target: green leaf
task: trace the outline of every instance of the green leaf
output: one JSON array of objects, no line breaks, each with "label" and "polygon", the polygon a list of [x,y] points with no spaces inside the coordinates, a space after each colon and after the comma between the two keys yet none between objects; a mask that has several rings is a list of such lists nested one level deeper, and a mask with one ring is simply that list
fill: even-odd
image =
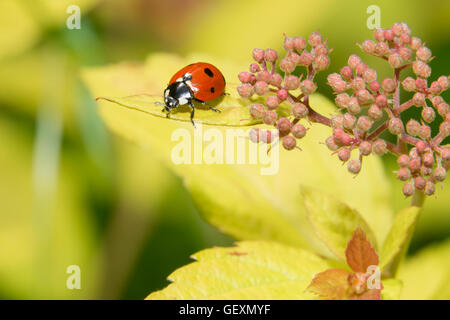
[{"label": "green leaf", "polygon": [[450,300],[450,239],[437,245],[431,246],[424,249],[410,258],[406,258],[405,263],[400,266],[397,278],[403,282],[403,287],[401,299],[419,299],[421,300],[436,299]]},{"label": "green leaf", "polygon": [[394,276],[408,246],[415,226],[419,216],[420,208],[416,207],[409,207],[400,211],[395,218],[394,222],[381,250],[380,267],[383,272],[389,266],[389,273]]},{"label": "green leaf", "polygon": [[191,256],[197,261],[181,268],[172,273],[168,278],[173,283],[164,289],[150,294],[146,299],[256,299],[306,299],[313,299],[315,296],[305,291],[315,274],[329,268],[329,264],[323,259],[309,252],[275,243],[262,241],[250,241],[248,242],[239,242],[236,247],[226,248],[221,247],[203,250]]},{"label": "green leaf", "polygon": [[302,187],[301,190],[302,197],[307,211],[307,216],[312,225],[314,230],[317,235],[335,255],[339,259],[344,262],[346,261],[346,249],[349,242],[355,229],[361,227],[367,235],[374,247],[376,248],[375,238],[372,231],[363,218],[358,212],[342,202],[331,196],[313,189],[312,188]]},{"label": "green leaf", "polygon": [[386,279],[382,280],[383,290],[381,291],[382,299],[383,300],[396,300],[400,299],[403,284],[401,280],[394,279],[390,278],[392,279]]},{"label": "green leaf", "polygon": [[[223,137],[233,129],[236,134],[235,143],[242,142],[246,151],[250,148],[247,128],[234,128],[219,126],[198,125],[195,130],[189,122],[165,119],[99,99],[99,110],[102,117],[111,130],[150,150],[152,157],[157,157],[181,178],[203,217],[222,231],[238,239],[274,240],[287,244],[316,249],[320,253],[331,255],[309,228],[304,205],[299,196],[298,188],[300,184],[325,190],[360,211],[376,232],[377,240],[381,243],[391,222],[391,212],[389,206],[389,186],[386,181],[380,161],[375,157],[368,157],[361,173],[354,179],[338,161],[330,158],[330,150],[318,143],[330,135],[330,129],[316,124],[310,128],[306,137],[299,142],[304,152],[296,150],[289,152],[283,150],[270,152],[269,163],[252,164],[247,160],[244,165],[236,162],[220,164],[195,163],[175,164],[171,155],[180,142],[173,138],[174,132],[185,132],[192,146],[198,137],[201,141],[206,131],[213,130]],[[140,94],[161,95],[171,76],[180,68],[193,61],[207,61],[219,67],[227,80],[236,78],[239,71],[247,69],[227,61],[196,55],[185,59],[167,54],[154,54],[149,57],[144,65],[124,63],[110,66],[85,69],[81,75],[95,97],[116,97]],[[330,101],[319,95],[311,96],[311,102],[322,114],[328,114],[336,109]],[[269,169],[271,164],[276,174],[262,175],[262,169]],[[231,99],[240,99],[235,91],[227,89]],[[204,110],[212,118],[222,115]],[[203,151],[208,147],[209,142],[203,141]]]}]

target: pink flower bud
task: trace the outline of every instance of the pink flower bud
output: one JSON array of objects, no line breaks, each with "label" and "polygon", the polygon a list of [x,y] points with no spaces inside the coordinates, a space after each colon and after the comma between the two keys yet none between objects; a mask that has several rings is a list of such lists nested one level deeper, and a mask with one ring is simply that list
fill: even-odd
[{"label": "pink flower bud", "polygon": [[288,95],[288,94],[287,90],[282,88],[277,91],[277,99],[278,97],[279,101],[283,101],[287,99]]},{"label": "pink flower bud", "polygon": [[399,22],[395,23],[394,24],[392,28],[392,30],[395,36],[399,36],[401,35],[403,31],[401,23],[397,23]]},{"label": "pink flower bud", "polygon": [[420,92],[416,92],[413,96],[412,101],[415,106],[422,107],[424,104],[425,106],[425,94],[424,94]]},{"label": "pink flower bud", "polygon": [[434,162],[434,160],[433,153],[429,152],[430,153],[426,153],[422,156],[422,160],[425,167],[431,168],[433,166]]},{"label": "pink flower bud", "polygon": [[370,68],[367,68],[362,75],[362,77],[366,83],[370,83],[374,82],[377,78],[377,74],[375,70]]},{"label": "pink flower bud", "polygon": [[299,65],[301,59],[299,54],[293,51],[289,51],[287,55],[287,59],[291,60],[295,65]]},{"label": "pink flower bud", "polygon": [[264,81],[257,81],[254,85],[255,93],[258,95],[262,96],[266,94],[269,90],[268,84]]},{"label": "pink flower bud", "polygon": [[269,82],[271,78],[271,74],[267,71],[265,70],[261,70],[263,71],[259,71],[256,75],[256,80],[265,82]]},{"label": "pink flower bud", "polygon": [[264,59],[264,51],[263,49],[255,48],[254,50],[253,48],[252,54],[253,58],[256,62],[261,63]]},{"label": "pink flower bud", "polygon": [[409,169],[404,167],[402,168],[400,168],[397,173],[397,178],[402,181],[406,181],[410,179],[411,177],[411,173]]},{"label": "pink flower bud", "polygon": [[299,52],[300,52],[306,48],[306,43],[305,39],[304,39],[300,37],[295,37],[293,38],[294,44],[294,48]]},{"label": "pink flower bud", "polygon": [[414,184],[416,189],[422,190],[424,189],[426,184],[426,180],[423,177],[419,176],[414,179]]},{"label": "pink flower bud", "polygon": [[334,136],[331,136],[326,139],[325,144],[327,145],[328,149],[332,151],[336,151],[339,147],[334,138]]},{"label": "pink flower bud", "polygon": [[370,54],[374,52],[375,48],[376,45],[374,41],[370,40],[366,40],[362,43],[361,47],[363,51]]},{"label": "pink flower bud", "polygon": [[390,78],[387,78],[383,80],[382,85],[383,90],[389,93],[390,93],[394,92],[396,88],[396,84],[394,80]]},{"label": "pink flower bud", "polygon": [[309,36],[308,41],[312,47],[314,47],[322,43],[322,37],[319,32],[314,32]]},{"label": "pink flower bud", "polygon": [[375,53],[380,56],[383,56],[389,53],[389,46],[384,42],[380,42],[376,44],[375,49]]},{"label": "pink flower bud", "polygon": [[430,59],[432,54],[429,48],[422,46],[416,51],[416,55],[418,59],[422,60],[424,62],[428,62]]},{"label": "pink flower bud", "polygon": [[349,56],[348,63],[347,62],[348,66],[352,69],[354,69],[358,66],[357,65],[361,63],[361,58],[355,54],[353,54]]},{"label": "pink flower bud", "polygon": [[420,170],[421,163],[420,158],[412,158],[409,163],[409,169],[414,172],[416,172]]},{"label": "pink flower bud", "polygon": [[291,127],[291,132],[295,138],[299,139],[303,138],[306,134],[306,129],[302,124],[298,123]]},{"label": "pink flower bud", "polygon": [[402,154],[402,156],[401,154],[397,160],[398,165],[403,168],[404,167],[408,167],[409,165],[410,158],[406,154]]},{"label": "pink flower bud", "polygon": [[375,101],[377,106],[382,109],[383,108],[387,107],[388,103],[388,101],[386,95],[382,94],[381,94],[377,96]]},{"label": "pink flower bud", "polygon": [[448,76],[440,76],[437,81],[442,89],[443,90],[447,90],[449,88],[450,84],[450,80]]},{"label": "pink flower bud", "polygon": [[368,113],[369,117],[374,120],[377,120],[381,118],[383,114],[382,110],[375,104],[374,104],[369,108]]},{"label": "pink flower bud", "polygon": [[262,119],[263,116],[265,112],[265,109],[263,105],[261,104],[252,104],[249,109],[251,117],[255,119]]},{"label": "pink flower bud", "polygon": [[427,147],[427,145],[422,141],[418,141],[416,144],[416,149],[418,153],[422,154],[425,150]]},{"label": "pink flower bud", "polygon": [[283,137],[282,142],[283,147],[287,150],[291,150],[295,148],[296,146],[296,142],[295,138],[289,135],[290,136],[287,136]]},{"label": "pink flower bud", "polygon": [[431,181],[427,181],[425,185],[424,192],[425,194],[429,196],[434,194],[435,190],[435,184]]},{"label": "pink flower bud", "polygon": [[276,50],[270,49],[266,49],[264,55],[265,60],[268,62],[274,63],[277,59],[278,58],[278,54]]},{"label": "pink flower bud", "polygon": [[401,58],[403,61],[407,61],[411,60],[412,56],[412,52],[411,49],[404,47],[403,47],[399,49],[399,54]]},{"label": "pink flower bud", "polygon": [[372,126],[373,124],[373,122],[369,117],[365,116],[360,116],[357,122],[357,128],[362,131],[364,132],[368,132]]},{"label": "pink flower bud", "polygon": [[397,118],[391,118],[389,121],[388,125],[388,129],[391,133],[395,135],[399,135],[403,133],[404,131],[404,127],[402,122],[401,119]]},{"label": "pink flower bud", "polygon": [[316,70],[320,71],[324,70],[328,68],[330,64],[330,60],[328,56],[326,55],[319,55],[314,59],[313,64],[313,68]]},{"label": "pink flower bud", "polygon": [[346,93],[341,93],[337,95],[335,99],[335,102],[338,107],[343,108],[347,107],[348,103],[350,99],[349,95]]},{"label": "pink flower bud", "polygon": [[412,64],[413,72],[418,76],[424,78],[428,78],[431,74],[431,69],[425,62],[417,60]]},{"label": "pink flower bud", "polygon": [[446,161],[450,160],[450,148],[448,147],[446,148],[442,148],[440,152],[441,158],[445,161]]},{"label": "pink flower bud", "polygon": [[376,30],[375,28],[374,34],[374,38],[377,40],[375,41],[381,42],[379,41],[384,41],[384,30],[382,28],[378,28]]},{"label": "pink flower bud", "polygon": [[385,40],[390,41],[392,41],[393,40],[395,35],[394,36],[394,32],[390,29],[385,29],[384,32],[384,36]]},{"label": "pink flower bud", "polygon": [[406,91],[411,92],[415,91],[416,87],[415,85],[415,81],[412,77],[408,77],[403,80],[402,85],[403,87]]},{"label": "pink flower bud", "polygon": [[436,168],[433,174],[434,179],[437,181],[441,182],[445,180],[446,176],[446,172],[445,168],[441,167],[437,167],[439,168]]},{"label": "pink flower bud", "polygon": [[351,153],[349,149],[347,148],[340,148],[338,152],[338,157],[341,161],[345,162],[348,161],[351,155]]},{"label": "pink flower bud", "polygon": [[422,43],[420,39],[416,37],[412,37],[410,43],[411,49],[415,51],[419,49],[420,48]]},{"label": "pink flower bud", "polygon": [[275,73],[271,75],[270,80],[270,84],[276,87],[280,87],[282,82],[282,76],[280,74],[276,73]]},{"label": "pink flower bud", "polygon": [[306,106],[302,103],[297,103],[293,106],[292,110],[294,117],[299,118],[303,118],[307,116],[308,114],[308,110]]},{"label": "pink flower bud", "polygon": [[315,92],[317,88],[317,86],[310,80],[305,80],[300,83],[300,89],[305,95],[309,95]]},{"label": "pink flower bud", "polygon": [[278,119],[277,126],[278,129],[281,134],[285,134],[290,132],[292,124],[291,124],[290,120],[286,117],[282,117]]},{"label": "pink flower bud", "polygon": [[362,62],[358,64],[355,69],[355,73],[359,76],[361,77],[368,68],[367,64]]},{"label": "pink flower bud", "polygon": [[403,60],[401,56],[399,54],[395,53],[393,54],[391,54],[388,59],[389,64],[394,68],[398,68],[402,66],[403,64]]},{"label": "pink flower bud", "polygon": [[374,81],[370,82],[369,86],[370,90],[375,91],[373,92],[377,92],[379,91],[381,86],[378,81]]},{"label": "pink flower bud", "polygon": [[422,117],[425,122],[430,123],[435,120],[435,113],[433,108],[429,107],[424,107],[422,111]]},{"label": "pink flower bud", "polygon": [[311,65],[314,59],[314,56],[310,53],[305,50],[301,53],[299,62],[298,64],[300,65],[307,66]]},{"label": "pink flower bud", "polygon": [[238,76],[239,80],[243,83],[250,83],[252,79],[252,74],[248,72],[242,72],[238,74]]},{"label": "pink flower bud", "polygon": [[268,125],[274,125],[277,119],[277,114],[273,111],[266,111],[263,116],[263,122]]},{"label": "pink flower bud", "polygon": [[420,90],[425,90],[427,87],[427,80],[422,78],[417,78],[415,82],[416,88]]},{"label": "pink flower bud", "polygon": [[440,86],[439,82],[435,81],[433,81],[430,86],[430,92],[434,95],[439,95],[442,90],[441,86]]},{"label": "pink flower bud", "polygon": [[411,40],[411,36],[408,34],[401,34],[400,39],[402,43],[402,44],[406,45],[404,44],[409,44]]},{"label": "pink flower bud", "polygon": [[249,132],[249,139],[254,143],[258,143],[260,140],[260,130],[256,128],[252,128]]},{"label": "pink flower bud", "polygon": [[415,191],[414,186],[410,183],[406,183],[403,187],[402,191],[405,196],[408,197],[412,195],[413,195],[414,191]]},{"label": "pink flower bud", "polygon": [[238,86],[237,89],[239,95],[245,98],[247,98],[251,97],[254,93],[254,89],[252,85],[247,83],[245,83]]},{"label": "pink flower bud", "polygon": [[333,131],[333,135],[336,143],[339,145],[343,146],[350,145],[352,142],[351,136],[344,132],[345,131],[341,128],[335,128]]},{"label": "pink flower bud", "polygon": [[355,91],[355,96],[356,96],[360,105],[365,105],[374,100],[373,97],[368,90],[364,89],[360,90],[359,89],[356,93]]},{"label": "pink flower bud", "polygon": [[431,136],[431,128],[429,126],[425,125],[421,125],[419,129],[418,135],[420,138],[425,140],[430,138]]},{"label": "pink flower bud", "polygon": [[426,167],[427,166],[422,166],[420,170],[420,173],[418,173],[422,176],[431,176],[431,175],[433,172],[432,168]]},{"label": "pink flower bud", "polygon": [[284,85],[285,89],[288,90],[294,90],[298,88],[300,83],[300,79],[297,77],[293,75],[287,75],[289,76],[285,76]]},{"label": "pink flower bud", "polygon": [[260,71],[261,70],[259,65],[255,63],[254,63],[252,64],[251,64],[249,69],[251,73],[256,73]]},{"label": "pink flower bud", "polygon": [[357,174],[360,172],[361,168],[361,161],[358,159],[353,159],[349,161],[347,165],[348,170],[350,173]]},{"label": "pink flower bud", "polygon": [[357,120],[355,116],[349,113],[345,113],[343,116],[343,125],[345,129],[351,130],[355,127],[356,123]]},{"label": "pink flower bud", "polygon": [[450,134],[450,121],[445,121],[441,123],[439,129],[440,134],[444,137],[448,137]]},{"label": "pink flower bud", "polygon": [[444,102],[443,98],[440,96],[435,96],[431,98],[431,103],[432,101],[433,106],[437,107],[439,104]]},{"label": "pink flower bud", "polygon": [[410,120],[409,120],[406,126],[407,133],[413,136],[417,136],[419,132],[420,126],[420,125],[416,120],[412,119]]},{"label": "pink flower bud", "polygon": [[355,77],[352,81],[352,87],[354,91],[356,91],[361,90],[366,88],[366,86],[365,82],[362,78],[358,77]]},{"label": "pink flower bud", "polygon": [[331,118],[331,127],[334,128],[342,128],[343,126],[343,121],[344,119],[342,114],[336,114],[338,115],[333,115]]},{"label": "pink flower bud", "polygon": [[345,66],[341,68],[340,73],[345,80],[348,80],[352,79],[353,75],[352,67],[351,69],[349,66]]},{"label": "pink flower bud", "polygon": [[286,36],[284,40],[284,41],[283,45],[286,50],[289,51],[293,50],[294,48],[294,39],[292,37],[288,37]]},{"label": "pink flower bud", "polygon": [[349,101],[348,106],[347,108],[350,113],[354,115],[358,114],[361,110],[360,106],[356,97],[351,97]]},{"label": "pink flower bud", "polygon": [[322,55],[328,55],[329,51],[329,50],[326,44],[318,44],[314,49],[314,51],[317,56]]},{"label": "pink flower bud", "polygon": [[271,110],[273,110],[277,108],[280,102],[279,101],[277,96],[269,96],[268,98],[267,96],[266,103],[267,107]]},{"label": "pink flower bud", "polygon": [[387,151],[387,146],[385,141],[381,139],[377,139],[377,140],[373,142],[372,147],[372,152],[377,155],[382,155],[386,153]]},{"label": "pink flower bud", "polygon": [[370,142],[368,141],[362,141],[359,146],[359,148],[361,155],[366,156],[370,154],[371,152],[372,146]]},{"label": "pink flower bud", "polygon": [[296,66],[296,64],[291,60],[287,58],[285,58],[281,60],[280,65],[280,69],[283,71],[287,73],[290,73],[294,71]]}]

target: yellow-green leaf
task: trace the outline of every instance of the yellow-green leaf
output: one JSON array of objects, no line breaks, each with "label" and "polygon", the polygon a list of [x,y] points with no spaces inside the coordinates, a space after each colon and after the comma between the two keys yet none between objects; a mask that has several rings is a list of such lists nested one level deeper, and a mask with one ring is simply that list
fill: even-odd
[{"label": "yellow-green leaf", "polygon": [[358,212],[342,202],[331,196],[313,189],[302,186],[301,193],[307,212],[307,216],[313,228],[317,235],[335,255],[340,261],[346,261],[346,249],[349,242],[355,229],[361,227],[370,239],[372,244],[376,248],[375,238],[372,231],[363,218]]},{"label": "yellow-green leaf", "polygon": [[383,270],[391,264],[390,271],[391,275],[394,276],[401,260],[410,241],[414,227],[417,222],[420,210],[418,207],[409,207],[400,211],[395,218],[394,222],[381,250],[380,267]]},{"label": "yellow-green leaf", "polygon": [[315,274],[331,267],[325,260],[307,251],[271,242],[260,241],[238,242],[236,247],[226,248],[219,247],[200,251],[192,256],[196,261],[173,272],[168,278],[173,283],[164,289],[150,294],[146,299],[313,299],[315,296],[305,291]]},{"label": "yellow-green leaf", "polygon": [[401,294],[403,285],[402,281],[396,279],[390,278],[392,279],[386,279],[382,280],[383,290],[381,291],[382,299],[383,300],[396,300],[400,299]]}]

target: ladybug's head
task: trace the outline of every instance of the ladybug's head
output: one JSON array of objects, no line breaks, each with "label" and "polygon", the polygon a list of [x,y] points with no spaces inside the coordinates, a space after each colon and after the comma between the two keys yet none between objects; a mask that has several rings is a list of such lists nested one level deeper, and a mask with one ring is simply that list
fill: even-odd
[{"label": "ladybug's head", "polygon": [[164,102],[167,108],[171,109],[175,108],[179,105],[179,101],[176,98],[169,95],[165,95],[164,100]]}]

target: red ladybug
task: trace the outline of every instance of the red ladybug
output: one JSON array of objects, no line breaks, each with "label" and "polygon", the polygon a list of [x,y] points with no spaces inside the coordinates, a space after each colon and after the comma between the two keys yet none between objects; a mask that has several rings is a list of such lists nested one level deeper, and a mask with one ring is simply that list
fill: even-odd
[{"label": "red ladybug", "polygon": [[[225,79],[220,70],[211,64],[202,62],[199,62],[188,65],[177,72],[170,80],[169,84],[164,92],[164,109],[161,111],[167,111],[167,117],[169,117],[170,111],[180,105],[188,104],[192,109],[190,118],[193,125],[195,126],[193,120],[195,109],[193,102],[194,100],[203,104],[224,94],[226,84]],[[211,110],[216,112],[220,111],[210,106]]]}]

